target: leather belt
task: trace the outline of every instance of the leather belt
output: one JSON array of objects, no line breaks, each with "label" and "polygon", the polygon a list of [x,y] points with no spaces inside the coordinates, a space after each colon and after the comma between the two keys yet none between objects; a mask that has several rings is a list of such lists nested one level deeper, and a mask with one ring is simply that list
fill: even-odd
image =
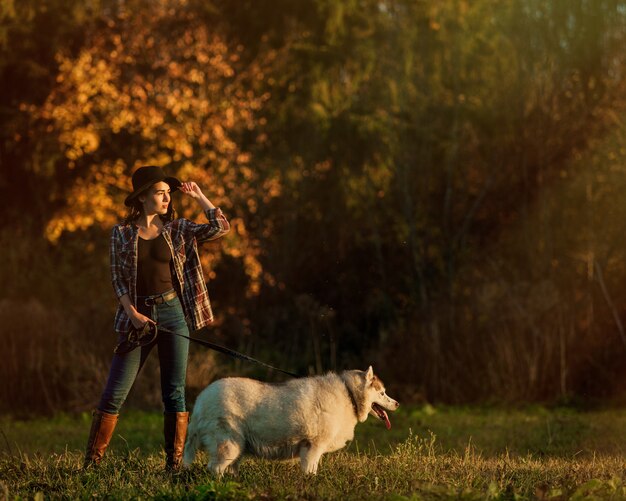
[{"label": "leather belt", "polygon": [[148,306],[158,305],[177,297],[177,294],[175,290],[171,290],[162,294],[153,296],[149,296],[145,297],[144,302],[145,305]]}]

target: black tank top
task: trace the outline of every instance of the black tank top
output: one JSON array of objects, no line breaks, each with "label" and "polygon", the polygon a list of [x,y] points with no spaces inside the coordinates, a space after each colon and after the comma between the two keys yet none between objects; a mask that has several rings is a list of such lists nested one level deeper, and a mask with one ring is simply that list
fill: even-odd
[{"label": "black tank top", "polygon": [[172,258],[170,248],[165,239],[162,233],[157,237],[151,240],[145,240],[138,236],[138,257],[137,280],[137,296],[144,296],[160,294],[173,288],[170,266]]}]

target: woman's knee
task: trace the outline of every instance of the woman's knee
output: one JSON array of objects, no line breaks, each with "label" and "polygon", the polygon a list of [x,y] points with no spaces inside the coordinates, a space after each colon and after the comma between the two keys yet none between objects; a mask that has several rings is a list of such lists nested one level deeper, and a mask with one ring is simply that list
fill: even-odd
[{"label": "woman's knee", "polygon": [[185,390],[184,386],[180,386],[167,390],[167,389],[163,391],[162,398],[165,412],[186,412]]},{"label": "woman's knee", "polygon": [[119,414],[122,406],[126,398],[126,395],[118,394],[113,393],[105,391],[102,395],[99,403],[97,407],[99,411],[105,412],[111,414]]}]

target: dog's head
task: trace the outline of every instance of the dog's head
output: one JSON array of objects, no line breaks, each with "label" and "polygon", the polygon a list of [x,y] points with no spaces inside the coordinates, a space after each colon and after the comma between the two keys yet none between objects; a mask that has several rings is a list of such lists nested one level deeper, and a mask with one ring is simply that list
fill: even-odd
[{"label": "dog's head", "polygon": [[391,429],[391,424],[385,410],[394,411],[399,407],[399,403],[387,395],[385,389],[383,382],[374,374],[371,366],[370,365],[365,374],[365,379],[368,389],[367,394],[371,399],[369,414],[375,416],[385,422],[387,429]]},{"label": "dog's head", "polygon": [[394,411],[399,407],[399,403],[387,395],[385,389],[383,382],[375,375],[371,366],[365,371],[346,371],[348,377],[343,378],[356,399],[358,419],[361,423],[366,420],[369,414],[373,415],[383,421],[388,429],[391,427],[386,411]]}]

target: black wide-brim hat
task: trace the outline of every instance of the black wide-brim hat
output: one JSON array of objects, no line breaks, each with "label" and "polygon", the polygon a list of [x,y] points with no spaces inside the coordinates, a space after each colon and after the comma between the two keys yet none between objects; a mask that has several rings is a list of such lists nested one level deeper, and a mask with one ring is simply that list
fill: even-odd
[{"label": "black wide-brim hat", "polygon": [[170,187],[171,192],[178,190],[182,184],[178,179],[170,176],[166,176],[162,168],[158,166],[141,166],[132,174],[132,180],[133,192],[127,196],[124,202],[126,206],[130,207],[137,196],[149,188],[154,184],[162,181],[168,184]]}]

